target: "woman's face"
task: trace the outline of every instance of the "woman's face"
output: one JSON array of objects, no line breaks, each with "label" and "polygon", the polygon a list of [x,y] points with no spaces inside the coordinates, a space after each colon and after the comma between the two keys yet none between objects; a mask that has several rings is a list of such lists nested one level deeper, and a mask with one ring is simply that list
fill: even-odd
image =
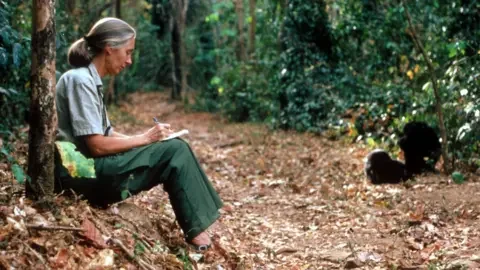
[{"label": "woman's face", "polygon": [[116,48],[106,47],[106,68],[107,74],[112,75],[116,75],[122,71],[123,69],[132,64],[132,59],[131,57],[135,47],[135,39],[131,38],[124,46]]}]

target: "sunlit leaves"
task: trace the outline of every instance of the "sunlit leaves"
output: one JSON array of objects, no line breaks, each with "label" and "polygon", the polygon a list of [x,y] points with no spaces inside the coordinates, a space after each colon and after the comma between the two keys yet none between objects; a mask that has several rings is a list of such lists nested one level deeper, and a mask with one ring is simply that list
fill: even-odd
[{"label": "sunlit leaves", "polygon": [[216,12],[214,13],[213,13],[205,17],[205,21],[208,22],[218,22],[220,17],[218,13]]}]

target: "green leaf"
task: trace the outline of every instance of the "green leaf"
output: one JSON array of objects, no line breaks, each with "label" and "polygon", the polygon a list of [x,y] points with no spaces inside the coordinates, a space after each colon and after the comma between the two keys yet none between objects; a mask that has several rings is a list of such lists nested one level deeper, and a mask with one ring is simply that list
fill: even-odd
[{"label": "green leaf", "polygon": [[11,44],[10,34],[11,32],[11,27],[7,25],[7,26],[1,28],[0,31],[0,36],[2,39],[2,43],[6,45],[6,46],[10,46]]},{"label": "green leaf", "polygon": [[94,178],[96,177],[94,165],[94,160],[90,158],[86,158],[83,154],[76,150],[76,146],[69,142],[61,141],[63,142],[58,141],[56,144],[58,150],[61,158],[62,164],[68,171],[70,176],[74,178]]},{"label": "green leaf", "polygon": [[20,56],[22,48],[22,47],[19,43],[15,43],[13,47],[13,62],[16,67],[19,67],[20,65]]},{"label": "green leaf", "polygon": [[367,145],[371,147],[375,146],[376,142],[375,144],[375,140],[371,137],[370,137],[368,138],[367,139]]},{"label": "green leaf", "polygon": [[[4,147],[3,146],[0,150],[0,154],[1,153],[5,155],[5,157],[9,157],[9,154],[6,148]],[[2,89],[1,87],[0,90]]]},{"label": "green leaf", "polygon": [[6,66],[8,62],[8,56],[7,52],[5,48],[0,47],[0,67],[6,67]]},{"label": "green leaf", "polygon": [[25,180],[25,174],[23,169],[17,164],[13,164],[11,169],[14,176],[17,181],[18,184],[23,184]]},{"label": "green leaf", "polygon": [[130,194],[129,190],[125,189],[127,190],[123,190],[121,193],[121,197],[123,201],[124,200],[127,199],[130,195]]},{"label": "green leaf", "polygon": [[463,174],[459,172],[455,171],[456,172],[453,172],[451,176],[452,176],[452,178],[453,182],[457,184],[461,184],[465,182],[465,178]]},{"label": "green leaf", "polygon": [[146,249],[145,245],[140,241],[136,241],[136,242],[135,246],[134,251],[136,255],[140,255],[144,253]]}]

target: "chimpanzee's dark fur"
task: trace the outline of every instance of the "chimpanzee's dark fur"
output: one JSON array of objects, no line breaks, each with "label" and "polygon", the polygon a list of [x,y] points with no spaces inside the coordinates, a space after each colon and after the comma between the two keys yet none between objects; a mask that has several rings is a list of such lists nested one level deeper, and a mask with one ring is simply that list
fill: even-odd
[{"label": "chimpanzee's dark fur", "polygon": [[404,164],[400,161],[391,159],[388,153],[381,149],[376,149],[368,154],[365,164],[365,173],[368,179],[374,184],[384,184],[389,183],[394,184],[399,183],[408,179],[409,175]]},{"label": "chimpanzee's dark fur", "polygon": [[399,147],[404,151],[405,164],[408,171],[412,174],[419,174],[423,172],[431,172],[435,171],[435,166],[441,154],[441,146],[438,136],[432,127],[423,122],[418,122],[414,121],[406,124],[403,130],[403,135],[399,141]]},{"label": "chimpanzee's dark fur", "polygon": [[392,160],[386,151],[379,149],[375,150],[368,154],[365,164],[365,173],[368,179],[374,184],[395,183],[399,183],[408,179],[414,175],[430,171],[435,171],[435,166],[441,154],[441,145],[438,136],[433,129],[425,123],[414,121],[406,124],[403,130],[403,134],[398,143],[404,154],[405,164],[396,160]]}]

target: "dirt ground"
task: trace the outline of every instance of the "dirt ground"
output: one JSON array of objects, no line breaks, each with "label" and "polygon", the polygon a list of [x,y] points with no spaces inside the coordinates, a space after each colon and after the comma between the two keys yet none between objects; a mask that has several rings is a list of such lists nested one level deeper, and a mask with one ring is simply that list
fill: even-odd
[{"label": "dirt ground", "polygon": [[[110,109],[110,117],[117,130],[127,134],[138,134],[151,126],[153,116],[177,129],[188,129],[190,133],[186,137],[225,204],[221,218],[213,230],[215,247],[204,254],[196,254],[185,245],[164,191],[159,187],[130,198],[125,202],[106,209],[96,209],[76,198],[58,196],[52,210],[42,210],[21,196],[21,187],[11,184],[12,176],[7,164],[0,165],[0,203],[4,203],[0,208],[0,269],[189,269],[336,269],[480,269],[480,244],[479,223],[480,185],[477,177],[472,176],[463,184],[455,184],[446,175],[427,175],[402,185],[374,186],[367,182],[363,174],[363,159],[369,151],[364,146],[329,140],[312,134],[269,130],[264,126],[255,124],[231,124],[214,115],[203,113],[185,112],[181,104],[170,104],[165,95],[157,93],[135,93],[118,107]],[[19,158],[25,151],[25,142],[17,145]],[[75,227],[78,231],[71,231],[63,227]],[[39,224],[51,229],[38,228]]]}]

